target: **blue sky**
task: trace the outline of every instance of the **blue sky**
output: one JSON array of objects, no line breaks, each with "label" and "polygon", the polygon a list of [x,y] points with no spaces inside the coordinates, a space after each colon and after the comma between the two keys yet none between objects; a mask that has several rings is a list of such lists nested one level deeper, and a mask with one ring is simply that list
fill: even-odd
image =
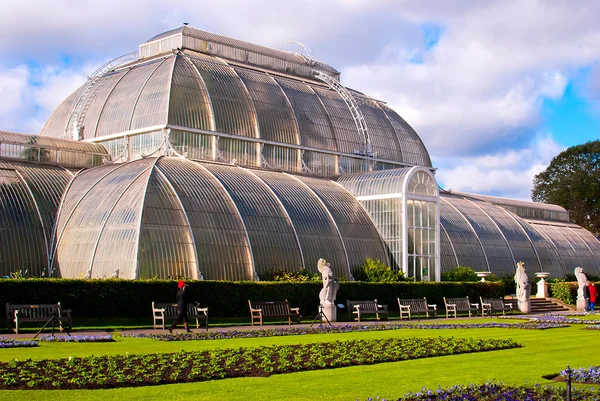
[{"label": "blue sky", "polygon": [[0,35],[11,40],[0,41],[0,129],[38,134],[51,112],[101,64],[123,54],[137,50],[138,45],[153,36],[187,22],[193,27],[272,47],[290,39],[308,44],[316,58],[342,71],[342,84],[385,101],[415,128],[430,152],[443,188],[522,199],[529,199],[533,176],[543,170],[554,156],[567,147],[600,138],[600,28],[595,17],[600,14],[600,3],[588,2],[525,0],[502,0],[483,2],[476,0],[416,1],[390,0],[261,0],[181,1],[171,4],[157,0],[87,1],[3,0],[0,4],[0,15],[11,15],[0,24]]},{"label": "blue sky", "polygon": [[545,99],[542,108],[542,114],[544,127],[547,131],[552,132],[557,142],[564,146],[568,147],[584,143],[591,140],[600,139],[600,115],[586,97],[576,91],[573,83],[569,83],[566,87],[564,93],[560,99]]}]

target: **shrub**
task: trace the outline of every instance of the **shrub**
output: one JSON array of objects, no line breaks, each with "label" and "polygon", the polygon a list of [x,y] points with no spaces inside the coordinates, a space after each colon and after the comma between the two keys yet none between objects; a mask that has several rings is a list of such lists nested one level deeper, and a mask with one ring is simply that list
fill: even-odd
[{"label": "shrub", "polygon": [[[64,307],[72,310],[72,318],[135,317],[150,317],[150,302],[174,302],[177,289],[177,280],[134,280],[112,279],[108,280],[96,279],[91,280],[73,279],[47,279],[36,278],[15,280],[11,279],[0,279],[0,305],[7,303],[16,304],[37,304],[61,302]],[[322,288],[321,282],[235,282],[206,280],[202,281],[187,280],[188,290],[193,300],[210,308],[211,316],[226,318],[245,317],[249,319],[248,300],[288,300],[293,307],[299,307],[301,314],[307,316],[318,311],[319,292]],[[336,303],[344,303],[348,300],[367,299],[375,299],[397,311],[397,298],[413,298],[426,297],[429,303],[443,305],[443,297],[469,297],[476,300],[481,296],[491,298],[504,296],[504,289],[499,283],[485,282],[459,283],[441,282],[410,282],[374,283],[357,281],[342,283],[337,294]],[[4,316],[5,307],[0,312],[0,317]]]},{"label": "shrub", "polygon": [[456,268],[446,271],[441,274],[441,281],[460,282],[473,282],[479,280],[475,272],[472,268],[465,266],[457,266]]},{"label": "shrub", "polygon": [[553,298],[558,299],[567,304],[574,305],[577,297],[576,293],[577,289],[577,285],[560,279],[556,279],[549,283],[549,295]]},{"label": "shrub", "polygon": [[395,271],[378,259],[374,259],[367,258],[363,265],[353,270],[353,276],[355,280],[366,282],[389,283],[404,281],[404,273]]},{"label": "shrub", "polygon": [[260,275],[260,280],[263,281],[288,282],[320,282],[321,278],[319,274],[315,273],[311,273],[307,270],[303,269],[299,271],[293,272],[284,271],[280,269],[276,269],[265,272]]}]

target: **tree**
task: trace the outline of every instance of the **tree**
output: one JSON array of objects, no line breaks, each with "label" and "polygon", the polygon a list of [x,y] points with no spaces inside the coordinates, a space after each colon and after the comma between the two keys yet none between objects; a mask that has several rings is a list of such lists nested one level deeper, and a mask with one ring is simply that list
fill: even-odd
[{"label": "tree", "polygon": [[534,177],[534,185],[531,198],[535,201],[556,204],[565,208],[569,213],[571,221],[586,228],[597,236],[600,234],[600,140],[594,140],[581,145],[570,147],[553,158],[549,166],[543,171]]}]

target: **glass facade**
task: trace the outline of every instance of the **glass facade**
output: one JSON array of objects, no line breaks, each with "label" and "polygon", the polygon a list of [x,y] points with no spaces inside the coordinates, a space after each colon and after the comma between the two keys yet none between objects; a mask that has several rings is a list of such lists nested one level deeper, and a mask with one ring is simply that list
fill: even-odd
[{"label": "glass facade", "polygon": [[337,180],[356,197],[367,211],[374,223],[387,248],[391,265],[396,269],[404,272],[406,276],[418,281],[433,281],[439,278],[439,221],[437,184],[431,172],[421,168],[406,168],[343,176]]},{"label": "glass facade", "polygon": [[[339,93],[318,80],[272,71],[186,49],[179,52],[142,60],[125,68],[114,70],[100,77],[83,100],[84,104],[79,115],[74,115],[72,107],[83,91],[74,93],[57,109],[42,132],[41,136],[72,137],[68,130],[74,117],[81,119],[82,139],[105,142],[115,161],[131,161],[150,154],[147,145],[155,145],[155,134],[166,130],[174,135],[172,143],[177,152],[183,138],[177,138],[176,131],[213,137],[209,151],[186,152],[195,160],[220,160],[246,166],[268,165],[284,171],[297,172],[301,171],[328,177],[344,174],[417,165],[432,166],[429,156],[420,139],[408,124],[382,103],[351,90],[363,115],[373,151],[373,157],[362,156],[356,152],[364,152],[366,137],[358,130],[349,106]],[[123,160],[120,139],[127,136],[130,143],[127,158]]]},{"label": "glass facade", "polygon": [[261,170],[253,170],[222,164],[199,163],[176,157],[148,157],[132,162],[109,165],[85,171],[74,179],[58,214],[54,266],[63,277],[111,277],[117,275],[122,278],[181,277],[223,280],[252,280],[270,270],[298,271],[305,268],[315,274],[318,258],[327,259],[338,276],[349,278],[351,269],[361,265],[367,257],[386,259],[385,247],[365,210],[344,188],[333,181]]},{"label": "glass facade", "polygon": [[96,144],[66,140],[54,138],[47,138],[36,135],[21,134],[5,131],[0,131],[0,158],[10,160],[14,160],[29,161],[38,163],[60,165],[68,167],[88,168],[92,167],[99,166],[110,160],[109,154],[104,146]]},{"label": "glass facade", "polygon": [[13,161],[0,160],[0,230],[2,238],[0,242],[0,276],[3,277],[21,271],[22,275],[37,277],[43,276],[48,277],[53,273],[49,269],[49,259],[53,244],[53,231],[56,221],[56,214],[63,194],[66,190],[74,175],[70,171],[60,167]]}]

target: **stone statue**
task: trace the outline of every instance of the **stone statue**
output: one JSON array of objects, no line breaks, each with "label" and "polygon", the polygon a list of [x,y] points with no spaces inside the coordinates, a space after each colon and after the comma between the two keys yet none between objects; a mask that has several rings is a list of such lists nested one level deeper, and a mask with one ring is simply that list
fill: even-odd
[{"label": "stone statue", "polygon": [[317,264],[317,268],[322,275],[323,287],[319,294],[320,300],[320,304],[324,307],[333,306],[336,298],[337,292],[339,289],[339,283],[335,275],[331,269],[329,263],[325,262],[327,260],[320,258]]},{"label": "stone statue", "polygon": [[578,283],[577,298],[577,310],[585,311],[587,306],[587,302],[584,295],[584,287],[586,286],[587,278],[581,267],[577,267],[573,270]]},{"label": "stone statue", "polygon": [[516,285],[516,292],[518,303],[519,310],[524,313],[530,313],[530,295],[531,289],[528,276],[525,271],[524,262],[521,261],[517,263],[517,267],[516,272],[514,278]]}]

